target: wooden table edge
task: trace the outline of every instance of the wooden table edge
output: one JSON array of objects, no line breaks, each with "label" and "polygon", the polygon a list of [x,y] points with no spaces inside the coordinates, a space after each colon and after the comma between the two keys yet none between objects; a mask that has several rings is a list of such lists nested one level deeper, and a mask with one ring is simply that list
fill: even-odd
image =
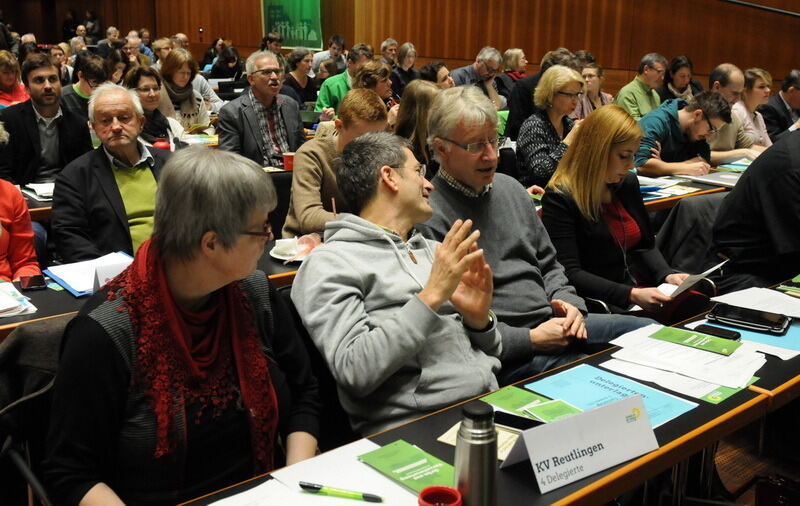
[{"label": "wooden table edge", "polygon": [[682,195],[677,195],[655,200],[649,202],[645,202],[645,209],[649,212],[659,211],[673,207],[677,202],[683,198],[716,193],[727,191],[730,190],[726,187],[716,187],[711,189],[702,190]]},{"label": "wooden table edge", "polygon": [[[554,503],[555,506],[570,504],[596,504],[609,501],[630,489],[629,484],[624,482],[631,480],[642,483],[670,466],[687,458],[701,449],[765,414],[769,400],[768,396],[761,394],[718,417],[651,452],[638,458],[621,468]],[[685,445],[690,442],[701,442],[700,446],[688,449]],[[668,466],[663,465],[666,459]]]}]

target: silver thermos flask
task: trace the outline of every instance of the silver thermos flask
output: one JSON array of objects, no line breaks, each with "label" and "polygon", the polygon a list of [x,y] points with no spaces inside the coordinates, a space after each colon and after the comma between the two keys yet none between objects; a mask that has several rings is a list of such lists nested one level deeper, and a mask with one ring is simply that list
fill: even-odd
[{"label": "silver thermos flask", "polygon": [[463,418],[457,436],[454,465],[455,469],[455,486],[462,495],[464,506],[496,506],[497,435],[494,422],[494,415],[492,407],[487,403],[480,401],[473,401],[464,405],[462,409]]}]

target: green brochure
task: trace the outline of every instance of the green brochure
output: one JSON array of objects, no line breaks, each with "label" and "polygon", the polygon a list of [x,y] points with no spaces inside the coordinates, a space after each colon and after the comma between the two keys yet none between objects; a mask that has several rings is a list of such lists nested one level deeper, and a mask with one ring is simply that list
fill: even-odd
[{"label": "green brochure", "polygon": [[[700,398],[702,400],[714,404],[718,404],[745,388],[732,388],[723,386],[719,386],[711,392]],[[760,377],[753,376],[746,386],[749,386],[755,383]]]},{"label": "green brochure", "polygon": [[454,483],[454,467],[401,439],[377,449],[359,456],[359,460],[369,465],[394,481],[417,493],[427,487],[437,485],[452,487]]},{"label": "green brochure", "polygon": [[741,346],[740,342],[700,333],[690,330],[685,330],[672,327],[663,327],[649,337],[661,340],[698,349],[728,356]]},{"label": "green brochure", "polygon": [[526,408],[525,411],[542,421],[548,423],[583,412],[580,409],[560,399],[545,402]]},{"label": "green brochure", "polygon": [[549,401],[550,399],[527,390],[514,386],[506,386],[479,399],[494,406],[528,418],[532,418],[530,414],[526,413],[523,408],[529,407],[531,405]]}]

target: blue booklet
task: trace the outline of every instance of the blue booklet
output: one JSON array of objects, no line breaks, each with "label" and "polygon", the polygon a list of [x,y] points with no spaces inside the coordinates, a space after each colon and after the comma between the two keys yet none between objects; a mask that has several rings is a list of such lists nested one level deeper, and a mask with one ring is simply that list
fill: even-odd
[{"label": "blue booklet", "polygon": [[657,427],[689,411],[699,405],[673,395],[587,364],[582,364],[557,374],[526,384],[525,387],[537,393],[553,399],[562,399],[584,411],[605,405],[636,394],[642,395],[644,405],[653,428]]}]

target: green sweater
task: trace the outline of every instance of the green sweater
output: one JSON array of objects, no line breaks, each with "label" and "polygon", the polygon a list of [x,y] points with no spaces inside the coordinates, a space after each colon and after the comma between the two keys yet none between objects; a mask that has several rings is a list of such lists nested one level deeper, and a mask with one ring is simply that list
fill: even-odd
[{"label": "green sweater", "polygon": [[327,108],[332,107],[338,114],[338,108],[344,97],[351,88],[347,78],[347,70],[329,78],[324,81],[319,91],[317,100],[314,111],[317,112],[322,112],[323,108]]},{"label": "green sweater", "polygon": [[634,80],[627,84],[620,90],[615,99],[615,103],[625,109],[634,119],[639,120],[650,111],[658,108],[661,102],[658,94],[655,90],[650,88],[638,75]]}]

